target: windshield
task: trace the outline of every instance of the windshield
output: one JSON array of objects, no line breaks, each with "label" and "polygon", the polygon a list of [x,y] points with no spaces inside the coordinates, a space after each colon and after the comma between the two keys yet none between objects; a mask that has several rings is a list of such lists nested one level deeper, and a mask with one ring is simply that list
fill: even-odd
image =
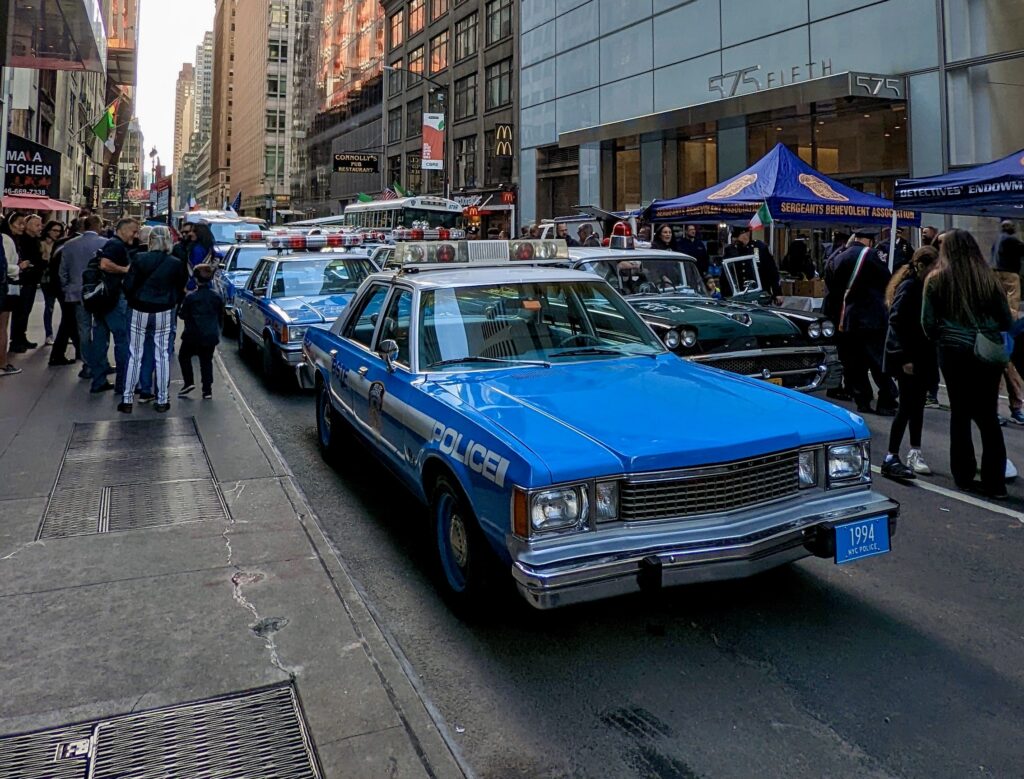
[{"label": "windshield", "polygon": [[374,229],[394,229],[398,227],[411,228],[414,222],[426,222],[430,228],[456,228],[462,215],[458,212],[406,207],[407,208],[379,208],[345,211],[344,222],[347,226]]},{"label": "windshield", "polygon": [[606,284],[596,279],[591,281],[524,283],[432,290],[422,292],[419,327],[419,370],[464,370],[473,362],[513,364],[532,361],[555,363],[574,359],[607,358],[625,355],[657,355],[665,349],[629,305]]},{"label": "windshield", "polygon": [[252,246],[245,246],[237,248],[231,265],[230,270],[237,271],[253,270],[259,258],[273,253],[266,248],[268,247],[261,245],[256,245]]},{"label": "windshield", "polygon": [[367,259],[354,257],[350,259],[313,259],[281,262],[275,276],[271,297],[314,296],[354,292],[366,277],[376,271]]},{"label": "windshield", "polygon": [[695,262],[687,260],[641,258],[626,260],[613,259],[584,263],[582,267],[601,276],[624,295],[666,293],[676,293],[698,295],[706,295],[706,289],[698,268]]},{"label": "windshield", "polygon": [[233,221],[231,222],[211,222],[207,223],[212,233],[215,243],[220,244],[231,243],[235,243],[235,232],[243,230],[249,231],[266,229],[264,225],[241,221]]}]

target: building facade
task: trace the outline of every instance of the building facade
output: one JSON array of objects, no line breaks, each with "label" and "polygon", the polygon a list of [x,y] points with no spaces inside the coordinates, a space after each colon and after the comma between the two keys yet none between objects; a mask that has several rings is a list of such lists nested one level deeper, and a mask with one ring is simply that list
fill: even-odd
[{"label": "building facade", "polygon": [[306,133],[305,143],[296,143],[292,177],[292,209],[306,216],[322,216],[341,212],[345,203],[355,200],[360,193],[377,193],[385,185],[380,172],[355,173],[333,172],[333,158],[338,153],[360,153],[381,156],[384,18],[379,0],[316,0],[307,40],[296,53],[296,69],[304,83],[315,83],[315,89],[300,92],[298,114]]},{"label": "building facade", "polygon": [[565,213],[577,202],[622,209],[694,191],[737,173],[781,141],[822,172],[866,191],[889,196],[895,176],[923,176],[994,159],[1024,146],[1024,3],[1016,0],[780,0],[768,4],[735,0],[521,0],[521,200],[525,220]]},{"label": "building facade", "polygon": [[195,91],[195,75],[194,66],[190,63],[183,63],[176,82],[173,151],[173,169],[176,179],[181,169],[183,157],[188,151],[194,129]]},{"label": "building facade", "polygon": [[200,190],[198,200],[208,208],[219,208],[233,197],[231,193],[231,168],[234,104],[235,42],[235,28],[237,0],[217,0],[213,36],[212,64],[210,141],[207,152],[208,160],[199,160],[198,166],[205,174],[199,173],[197,185]]},{"label": "building facade", "polygon": [[[511,129],[514,136],[519,103],[517,42],[519,35],[520,8],[516,0],[385,0],[386,73],[384,95],[385,182],[400,182],[405,189],[418,193],[442,194],[446,191],[465,206],[468,222],[485,232],[490,228],[509,230],[513,225],[515,209],[514,137],[507,147],[504,136]],[[423,113],[445,114],[444,170],[423,170]]]}]

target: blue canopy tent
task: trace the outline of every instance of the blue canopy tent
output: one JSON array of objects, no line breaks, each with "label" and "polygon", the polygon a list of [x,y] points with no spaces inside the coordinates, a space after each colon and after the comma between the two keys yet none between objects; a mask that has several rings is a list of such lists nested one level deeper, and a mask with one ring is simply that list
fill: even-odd
[{"label": "blue canopy tent", "polygon": [[[882,198],[855,190],[829,178],[814,169],[780,143],[762,158],[747,169],[726,181],[695,193],[668,200],[655,200],[645,210],[644,217],[651,222],[682,221],[699,222],[703,221],[748,222],[762,205],[766,204],[773,220],[788,225],[832,224],[847,225],[888,224],[893,218],[892,203]],[[899,224],[918,225],[921,217],[911,211],[898,212]]]},{"label": "blue canopy tent", "polygon": [[932,213],[952,214],[1024,220],[1024,148],[1000,160],[966,169],[954,171],[944,175],[914,179],[896,180],[895,201],[899,207]]}]

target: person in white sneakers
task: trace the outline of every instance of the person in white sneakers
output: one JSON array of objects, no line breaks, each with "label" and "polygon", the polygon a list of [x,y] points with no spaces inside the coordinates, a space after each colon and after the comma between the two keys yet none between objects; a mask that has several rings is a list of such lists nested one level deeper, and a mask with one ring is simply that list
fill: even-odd
[{"label": "person in white sneakers", "polygon": [[[881,466],[881,474],[890,478],[907,480],[932,473],[921,452],[923,421],[926,396],[938,372],[935,346],[927,337],[921,325],[924,280],[938,259],[938,251],[928,245],[916,251],[910,262],[895,272],[886,290],[886,300],[889,310],[888,326],[882,370],[895,379],[899,388],[898,409],[891,426],[888,452]],[[905,464],[900,460],[899,453],[904,435],[909,426],[910,450]]]}]

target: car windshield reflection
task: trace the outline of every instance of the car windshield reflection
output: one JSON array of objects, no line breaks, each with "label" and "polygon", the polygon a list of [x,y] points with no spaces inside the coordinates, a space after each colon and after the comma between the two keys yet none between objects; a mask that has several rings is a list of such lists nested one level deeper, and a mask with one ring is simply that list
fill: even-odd
[{"label": "car windshield reflection", "polygon": [[325,259],[321,259],[289,261],[281,263],[274,279],[271,297],[276,298],[302,296],[313,296],[355,292],[365,278],[375,271],[369,260],[364,258],[340,259]]},{"label": "car windshield reflection", "polygon": [[638,258],[626,260],[612,259],[586,263],[584,268],[598,274],[624,295],[655,294],[667,293],[705,296],[707,291],[695,261],[654,258]]}]

